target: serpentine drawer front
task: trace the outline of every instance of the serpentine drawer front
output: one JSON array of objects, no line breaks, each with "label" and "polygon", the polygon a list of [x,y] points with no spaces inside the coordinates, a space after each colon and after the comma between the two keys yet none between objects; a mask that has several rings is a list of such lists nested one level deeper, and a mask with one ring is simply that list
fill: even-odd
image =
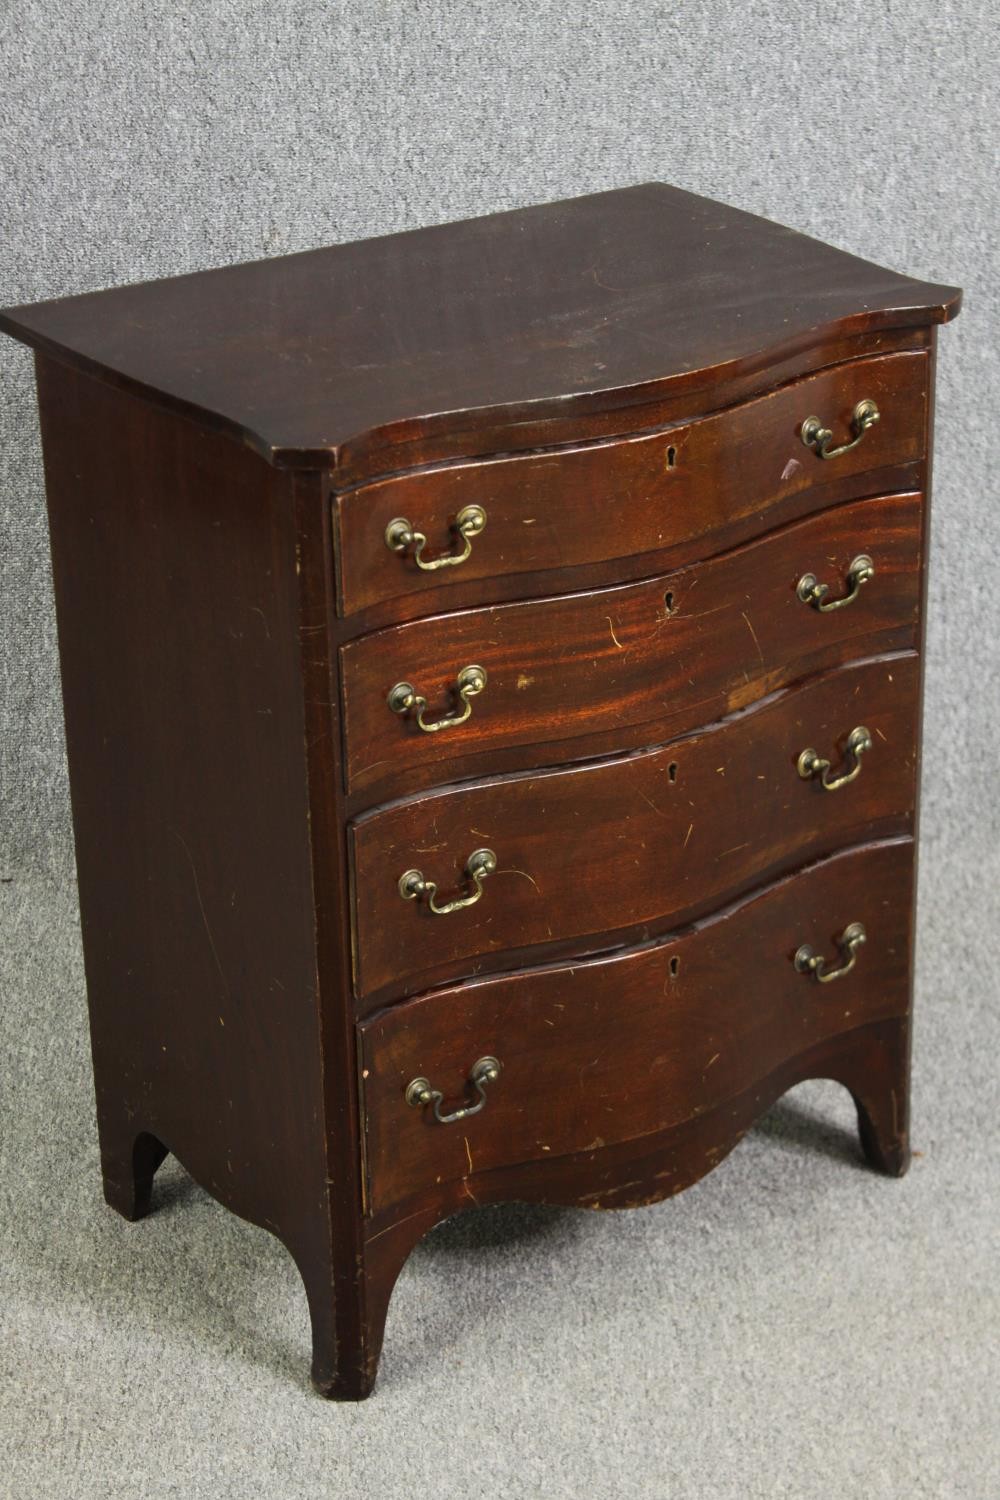
[{"label": "serpentine drawer front", "polygon": [[863,1150],[875,1168],[898,1176],[907,1166],[914,855],[935,329],[959,310],[956,289],[911,280],[754,217],[656,183],[482,219],[4,311],[0,327],[35,349],[105,1199],[130,1220],[155,1207],[154,1174],[169,1151],[225,1206],[282,1238],[302,1274],[313,1328],[313,1382],[324,1395],[357,1400],[373,1388],[391,1289],[413,1244],[447,1215],[510,1197],[610,1209],[669,1197],[716,1165],[779,1094],[808,1076],[835,1078],[854,1095]]},{"label": "serpentine drawer front", "polygon": [[[438,616],[367,635],[342,647],[347,784],[350,790],[400,789],[440,782],[443,761],[455,777],[477,771],[488,757],[493,766],[551,762],[638,746],[714,720],[805,674],[854,657],[916,645],[920,590],[920,495],[906,494],[868,499],[822,513],[698,565],[616,588]],[[414,688],[429,704],[424,719],[439,726],[429,735],[413,711],[392,700],[399,682]],[[460,673],[473,665],[483,672],[483,684],[458,714]],[[820,604],[840,599],[849,606],[825,611],[803,596],[803,577],[830,591]],[[869,581],[860,584],[857,557],[867,558]]]},{"label": "serpentine drawer front", "polygon": [[[756,529],[780,520],[795,496],[809,510],[831,502],[827,487],[838,486],[838,494],[866,494],[865,476],[878,469],[918,462],[924,448],[928,370],[927,354],[905,353],[851,361],[788,383],[756,399],[694,421],[627,438],[544,452],[455,464],[365,484],[338,497],[342,609],[347,613],[413,592],[451,589],[474,578],[539,572],[681,547],[693,555],[719,550],[714,538],[742,521]],[[872,401],[892,419],[877,422],[837,465],[822,462],[815,444],[807,450],[802,444],[802,423],[816,411],[849,435],[860,400]],[[398,518],[426,540],[403,543],[401,533],[389,534]]]},{"label": "serpentine drawer front", "polygon": [[[571,768],[466,784],[394,804],[361,818],[353,827],[358,994],[400,992],[501,966],[511,951],[573,938],[592,950],[638,926],[640,938],[698,913],[720,901],[819,855],[864,839],[910,831],[915,799],[914,718],[920,661],[913,653],[844,668],[774,696],[714,727],[653,749]],[[425,895],[410,900],[399,880],[414,867],[440,888],[433,905],[477,895],[473,904],[439,916]],[[481,896],[464,870],[468,856],[484,845],[496,854],[495,867],[481,882]],[[832,770],[803,778],[798,761],[809,750],[826,759]],[[867,744],[858,752],[847,744],[859,729]]]},{"label": "serpentine drawer front", "polygon": [[[370,1203],[375,1213],[397,1199],[415,1198],[437,1178],[468,1179],[514,1162],[581,1153],[655,1134],[721,1104],[772,1072],[788,1055],[831,1036],[906,1012],[912,846],[904,840],[833,856],[673,938],[605,957],[495,977],[468,990],[440,990],[381,1012],[360,1025]],[[501,1063],[496,1081],[486,1086],[481,1118],[441,1124],[432,1109],[405,1097],[412,1077],[424,1075],[444,1096],[443,1114],[469,1103],[471,1068],[485,1054]],[[853,971],[826,985],[794,963],[800,948],[808,943],[838,966],[844,931],[860,921],[866,938]]]}]

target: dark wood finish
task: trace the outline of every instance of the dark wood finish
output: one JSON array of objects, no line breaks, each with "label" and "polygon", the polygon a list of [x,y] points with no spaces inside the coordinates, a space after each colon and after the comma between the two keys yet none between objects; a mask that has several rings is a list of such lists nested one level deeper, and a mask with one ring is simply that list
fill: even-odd
[{"label": "dark wood finish", "polygon": [[[459,568],[449,580],[430,589],[387,599],[336,622],[335,635],[342,645],[378,630],[442,614],[453,614],[467,609],[562,596],[568,589],[577,594],[639,582],[706,561],[704,550],[697,542],[681,541],[675,544],[635,556],[573,566],[571,573],[556,567],[533,573],[500,574],[490,578],[462,581]],[[858,477],[828,480],[824,492],[828,509],[861,498],[859,491],[876,498],[892,493],[917,493],[923,488],[923,461],[881,468]],[[713,557],[760,538],[762,528],[757,512],[733,519],[712,532]],[[777,531],[816,512],[812,491],[808,488],[779,498],[767,512],[770,529]],[[349,802],[361,805],[366,799],[349,794]]]},{"label": "dark wood finish", "polygon": [[[345,614],[415,591],[439,591],[454,583],[512,573],[521,574],[655,552],[685,543],[703,555],[716,551],[713,536],[750,517],[759,531],[795,496],[806,493],[814,510],[829,503],[826,487],[856,477],[855,493],[866,494],[865,475],[884,467],[915,462],[923,455],[928,356],[909,352],[840,364],[773,390],[753,401],[689,422],[622,439],[421,470],[360,486],[338,498],[341,609]],[[422,571],[410,556],[394,553],[384,544],[386,526],[401,515],[428,537],[430,556],[456,550],[450,526],[463,506],[475,503],[485,507],[488,522],[466,562],[441,574]],[[839,464],[826,463],[800,442],[803,420],[821,411],[826,424],[850,437],[852,409],[868,396],[887,414]]]},{"label": "dark wood finish", "polygon": [[[359,996],[385,1000],[464,975],[509,966],[511,950],[532,962],[528,948],[573,942],[577,951],[643,935],[710,909],[718,902],[832,850],[873,837],[909,832],[915,803],[913,721],[917,706],[918,658],[910,654],[838,670],[731,717],[727,722],[653,750],[579,767],[454,787],[377,811],[352,826],[356,921],[356,983]],[[468,889],[462,870],[469,855],[483,845],[495,851],[499,864],[475,906],[439,917],[418,901],[402,901],[396,884],[404,871],[417,866],[440,886],[440,900]],[[840,770],[846,737],[857,724],[870,729],[874,743],[855,782],[831,792],[798,776],[799,752],[813,746]]]},{"label": "dark wood finish", "polygon": [[[439,990],[389,1009],[360,1024],[368,1202],[374,1212],[445,1179],[466,1179],[474,1196],[477,1172],[547,1156],[561,1157],[665,1131],[741,1092],[794,1054],[835,1033],[905,1013],[908,1004],[911,843],[906,840],[836,856],[671,940],[597,959],[490,979],[471,988]],[[444,1093],[448,1110],[470,1101],[466,1078],[478,1057],[498,1057],[503,1069],[479,1114],[451,1125],[438,1124],[430,1108],[412,1108],[405,1100],[406,1085],[421,1074]],[[863,921],[869,937],[852,973],[826,986],[796,971],[792,961],[799,944],[808,941],[836,961],[835,937],[853,921]]]},{"label": "dark wood finish", "polygon": [[[956,314],[959,292],[898,276],[743,213],[655,184],[491,218],[0,313],[0,325],[37,351],[105,1196],[128,1219],[155,1206],[155,1171],[170,1150],[219,1201],[282,1238],[302,1273],[313,1327],[313,1382],[323,1394],[356,1400],[373,1388],[389,1295],[407,1252],[432,1223],[476,1203],[516,1197],[610,1209],[678,1192],[722,1158],[777,1095],[804,1077],[834,1077],[855,1095],[863,1150],[878,1169],[900,1174],[907,1164],[914,801],[935,324]],[[471,567],[423,577],[381,542],[390,508],[434,535],[474,493],[490,512]],[[501,858],[480,905],[439,922],[394,892],[409,859],[451,880],[487,831]],[[467,727],[428,739],[388,712],[384,696],[404,676],[442,708],[455,671],[477,661],[491,674]],[[441,1127],[402,1103],[401,1087],[419,1067],[457,1099],[469,1066],[493,1044],[505,1071],[469,1128]],[[859,720],[876,735],[859,780],[831,797],[795,776],[794,757],[808,742],[829,754]],[[794,972],[790,955],[804,938],[831,955],[837,930],[860,917],[872,933],[853,974],[829,988]],[[841,435],[860,396],[878,399],[884,420],[852,453],[825,464],[800,444],[806,403]],[[874,554],[878,574],[850,609],[822,617],[794,598],[807,568],[838,589],[859,550]],[[365,999],[355,997],[352,948],[355,912]]]},{"label": "dark wood finish", "polygon": [[226,439],[43,358],[38,376],[98,1117],[106,1197],[129,1219],[146,1210],[153,1173],[167,1149],[226,1207],[281,1236],[301,1265],[329,1265],[331,1253],[321,1062],[299,646],[295,516],[287,492],[292,480]]},{"label": "dark wood finish", "polygon": [[[349,467],[373,452],[470,425],[495,433],[525,419],[560,418],[702,388],[767,367],[782,356],[838,337],[942,321],[957,314],[961,294],[953,288],[914,281],[754,216],[657,182],[488,217],[6,311],[0,329],[225,428],[278,464]],[[380,457],[383,470],[397,466],[387,452]],[[483,452],[503,449],[494,438]]]},{"label": "dark wood finish", "polygon": [[[504,770],[497,754],[527,747],[521,762],[542,764],[650,743],[732,712],[799,677],[858,655],[910,647],[916,643],[920,589],[920,496],[911,494],[875,498],[830,510],[719,557],[625,587],[427,618],[351,641],[341,649],[348,787],[372,797],[474,774],[486,763]],[[416,685],[438,716],[454,707],[454,682],[461,668],[474,662],[488,670],[487,689],[474,699],[472,717],[460,727],[428,735],[387,707],[388,692],[402,679]],[[795,591],[802,574],[812,570],[840,594],[852,558],[865,551],[873,556],[877,575],[851,606],[823,615],[800,600]]]},{"label": "dark wood finish", "polygon": [[[853,1096],[857,1111],[861,1148],[872,1168],[894,1178],[904,1175],[910,1163],[909,1124],[909,1020],[901,1016],[843,1031],[791,1057],[736,1096],[661,1133],[553,1159],[546,1156],[531,1162],[477,1173],[473,1190],[465,1176],[441,1182],[405,1202],[397,1202],[368,1221],[364,1259],[374,1295],[369,1308],[373,1340],[379,1345],[393,1285],[411,1249],[437,1223],[453,1214],[509,1199],[608,1211],[647,1206],[683,1191],[718,1166],[781,1095],[804,1079],[825,1078],[842,1084]],[[683,1297],[683,1285],[673,1291]]]}]

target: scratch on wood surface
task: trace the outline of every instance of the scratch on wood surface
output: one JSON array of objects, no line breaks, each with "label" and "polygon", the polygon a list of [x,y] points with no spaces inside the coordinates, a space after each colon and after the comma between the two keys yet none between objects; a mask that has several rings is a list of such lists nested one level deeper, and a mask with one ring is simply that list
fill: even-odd
[{"label": "scratch on wood surface", "polygon": [[612,639],[617,648],[620,650],[624,649],[621,643],[616,636],[613,623],[611,618],[609,615],[607,618]]},{"label": "scratch on wood surface", "polygon": [[640,796],[655,813],[659,816],[666,816],[662,809],[658,808],[654,802],[640,789],[638,789]]},{"label": "scratch on wood surface", "polygon": [[467,1157],[469,1173],[472,1173],[474,1169],[471,1150],[467,1136],[463,1137]]},{"label": "scratch on wood surface", "polygon": [[355,774],[357,777],[368,776],[383,766],[392,764],[390,759],[382,759],[375,762],[362,766]]},{"label": "scratch on wood surface", "polygon": [[590,268],[590,273],[596,285],[605,290],[615,293],[625,290],[624,288],[610,285],[600,279],[597,266]]},{"label": "scratch on wood surface", "polygon": [[[415,1219],[426,1213],[426,1208],[423,1208],[401,1219],[370,1236],[367,1241],[368,1247],[378,1239],[389,1233],[392,1233],[402,1225]],[[440,1182],[442,1178],[438,1177],[436,1181]]]},{"label": "scratch on wood surface", "polygon": [[529,880],[537,891],[539,888],[536,881],[527,872],[511,867],[506,868],[496,873],[512,873],[520,875]]},{"label": "scratch on wood surface", "polygon": [[717,1061],[721,1054],[717,1051],[708,1061],[705,1066],[705,1072]]},{"label": "scratch on wood surface", "polygon": [[686,847],[691,835],[694,826],[693,821],[689,826],[682,847]]},{"label": "scratch on wood surface", "polygon": [[197,872],[192,854],[187,844],[178,832],[170,826],[169,831],[180,844],[187,858],[191,869],[198,905],[215,964],[228,996],[229,986],[224,973],[209,923],[200,888]]},{"label": "scratch on wood surface", "polygon": [[686,617],[690,620],[700,619],[708,616],[731,608],[734,601],[728,601],[720,605],[712,607],[702,611],[688,613]]},{"label": "scratch on wood surface", "polygon": [[753,639],[762,665],[764,664],[765,659],[758,638],[746,611],[741,611],[742,616],[747,625]]},{"label": "scratch on wood surface", "polygon": [[258,606],[250,606],[251,611],[259,614],[263,622],[267,640],[271,640],[271,636],[268,621],[263,609]]},{"label": "scratch on wood surface", "polygon": [[883,732],[877,727],[876,728],[875,733],[884,741],[882,742],[888,743],[887,738]]}]

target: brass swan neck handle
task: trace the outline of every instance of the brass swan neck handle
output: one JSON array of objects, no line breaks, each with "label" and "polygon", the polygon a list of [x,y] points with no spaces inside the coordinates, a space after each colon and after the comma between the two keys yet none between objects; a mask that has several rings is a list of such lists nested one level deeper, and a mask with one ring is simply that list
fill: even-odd
[{"label": "brass swan neck handle", "polygon": [[804,749],[798,757],[797,768],[799,776],[805,780],[818,777],[825,791],[834,791],[854,781],[861,772],[861,756],[872,749],[873,743],[870,731],[865,726],[858,726],[849,733],[846,745],[847,770],[838,776],[830,777],[831,761],[822,757],[812,748]]},{"label": "brass swan neck handle", "polygon": [[853,436],[850,441],[835,448],[829,446],[833,438],[833,432],[828,428],[824,427],[818,417],[813,416],[806,418],[801,427],[801,439],[804,445],[814,450],[820,459],[829,460],[839,457],[855,448],[862,440],[868,430],[880,421],[880,412],[874,400],[867,398],[856,403],[852,415],[851,428]]},{"label": "brass swan neck handle", "polygon": [[471,699],[483,691],[487,682],[487,670],[477,665],[469,665],[462,669],[455,680],[455,689],[462,707],[437,719],[428,721],[425,717],[427,701],[409,682],[401,681],[392,688],[387,699],[388,705],[393,713],[402,716],[412,713],[420,730],[425,733],[434,733],[461,725],[469,719],[472,713]]},{"label": "brass swan neck handle", "polygon": [[488,1101],[484,1086],[494,1083],[500,1077],[501,1065],[498,1059],[492,1056],[483,1056],[476,1062],[470,1072],[468,1081],[476,1091],[477,1097],[473,1103],[464,1105],[449,1113],[442,1113],[443,1092],[433,1088],[426,1077],[420,1076],[411,1080],[405,1091],[405,1100],[410,1107],[417,1108],[432,1104],[435,1119],[442,1125],[447,1125],[470,1117],[480,1112]]},{"label": "brass swan neck handle", "polygon": [[818,582],[815,574],[809,571],[800,578],[796,590],[798,598],[823,613],[828,613],[846,606],[856,599],[862,587],[875,576],[875,568],[871,556],[861,553],[851,561],[847,576],[847,592],[841,597],[828,601],[829,585]]},{"label": "brass swan neck handle", "polygon": [[462,564],[471,556],[472,540],[484,530],[487,518],[484,507],[474,504],[463,507],[458,513],[450,528],[451,532],[463,541],[463,551],[456,553],[446,553],[430,560],[425,560],[424,553],[427,543],[426,535],[414,529],[406,517],[398,517],[391,521],[385,530],[385,543],[390,550],[402,554],[413,548],[412,555],[417,567],[423,571],[433,571]]},{"label": "brass swan neck handle", "polygon": [[398,881],[398,890],[404,900],[424,899],[432,914],[442,916],[470,906],[479,901],[483,893],[483,881],[497,870],[497,857],[491,849],[478,849],[466,861],[465,871],[474,888],[469,894],[441,904],[436,901],[437,884],[426,879],[420,870],[412,869],[405,872]]},{"label": "brass swan neck handle", "polygon": [[835,941],[845,962],[834,968],[828,968],[826,959],[820,955],[808,944],[801,944],[794,956],[794,966],[799,973],[810,974],[820,983],[828,983],[843,977],[851,972],[855,965],[859,949],[867,940],[866,928],[859,922],[852,922]]}]

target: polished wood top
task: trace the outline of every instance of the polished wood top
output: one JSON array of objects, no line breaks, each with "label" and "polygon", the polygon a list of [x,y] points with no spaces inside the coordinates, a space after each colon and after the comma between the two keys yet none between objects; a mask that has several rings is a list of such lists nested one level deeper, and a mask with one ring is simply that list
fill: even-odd
[{"label": "polished wood top", "polygon": [[760,218],[663,184],[652,183],[430,228],[6,310],[0,314],[0,329],[43,351],[228,430],[276,464],[325,468],[432,433],[504,423],[553,419],[685,391],[703,391],[835,336],[944,321],[958,313],[958,290],[912,280]]}]

